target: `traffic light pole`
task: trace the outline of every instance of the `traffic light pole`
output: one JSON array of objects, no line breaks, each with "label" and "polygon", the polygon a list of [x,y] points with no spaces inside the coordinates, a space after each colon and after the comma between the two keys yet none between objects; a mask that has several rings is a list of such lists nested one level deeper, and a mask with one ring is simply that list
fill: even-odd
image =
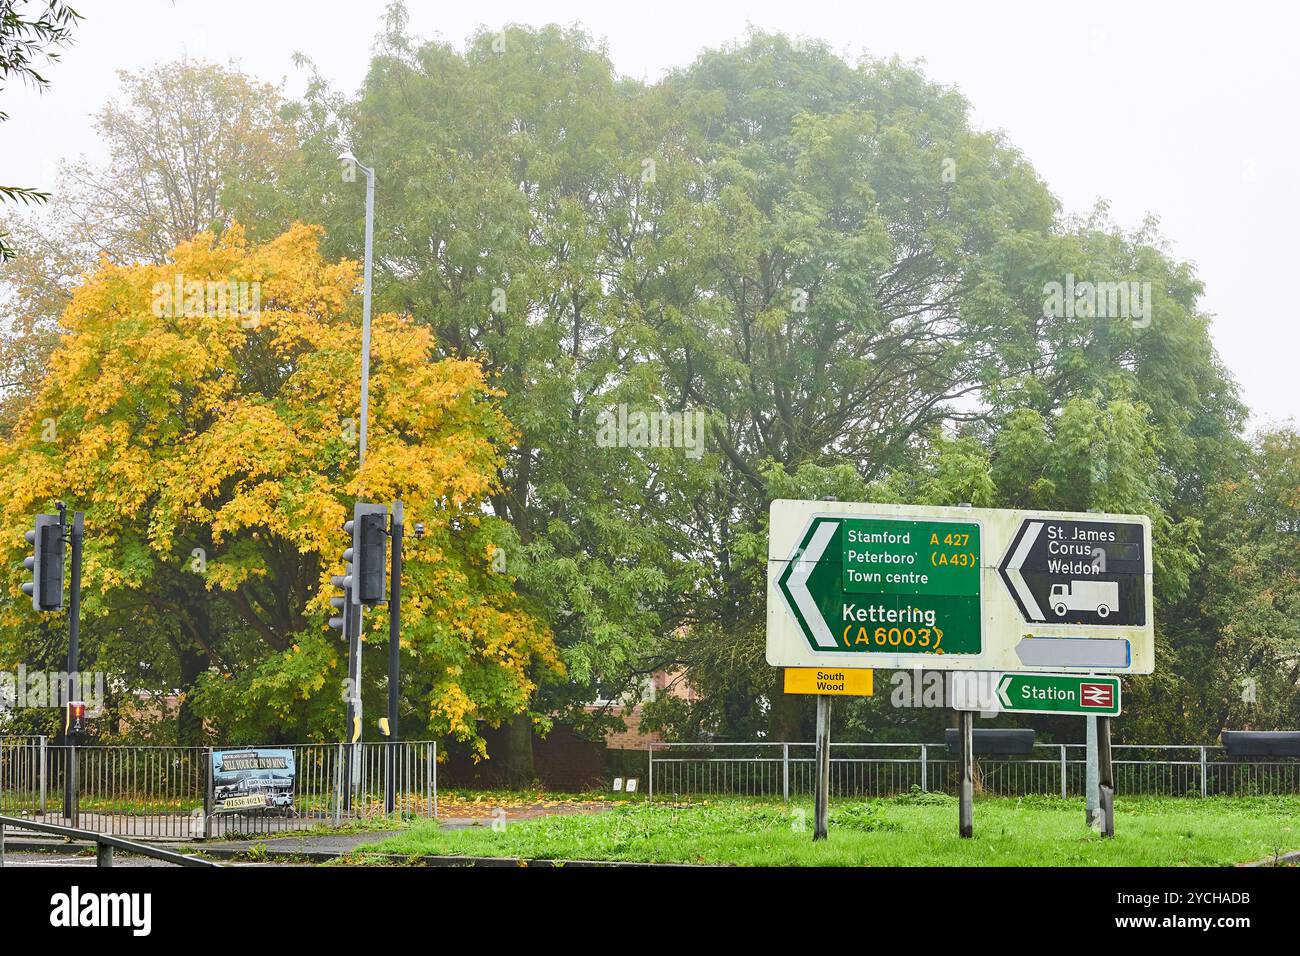
[{"label": "traffic light pole", "polygon": [[391,531],[391,578],[389,608],[388,717],[390,739],[395,742],[399,739],[398,722],[398,711],[400,668],[400,616],[403,532],[404,528],[404,514],[401,500],[393,503]]},{"label": "traffic light pole", "polygon": [[345,812],[350,810],[351,802],[351,770],[352,754],[350,745],[354,726],[354,706],[356,679],[353,666],[354,658],[352,651],[351,626],[352,619],[350,593],[350,588],[344,586],[340,619],[342,635],[347,651],[347,688],[344,742],[350,746],[343,747],[344,778],[347,782],[341,785],[340,801]]},{"label": "traffic light pole", "polygon": [[391,555],[389,613],[388,698],[388,764],[386,776],[385,801],[386,812],[392,814],[395,809],[395,778],[397,762],[394,745],[399,741],[398,710],[400,675],[400,625],[402,550],[404,519],[402,502],[398,500],[393,502],[390,534],[391,540]]},{"label": "traffic light pole", "polygon": [[361,691],[362,671],[361,642],[362,612],[361,605],[353,603],[344,611],[348,619],[349,639],[349,675],[351,679],[351,695],[349,707],[348,749],[350,766],[348,807],[351,805],[351,793],[359,791],[361,779],[360,741],[363,716]]},{"label": "traffic light pole", "polygon": [[[71,710],[72,702],[80,699],[80,692],[77,686],[79,661],[79,631],[82,553],[84,534],[84,516],[82,512],[74,512],[71,528],[71,562],[69,616],[69,642],[67,666],[68,680],[67,700],[65,704],[67,759],[65,770],[65,799],[64,814],[72,827],[78,826],[78,759]],[[61,516],[66,516],[66,508],[60,503],[59,508]]]}]

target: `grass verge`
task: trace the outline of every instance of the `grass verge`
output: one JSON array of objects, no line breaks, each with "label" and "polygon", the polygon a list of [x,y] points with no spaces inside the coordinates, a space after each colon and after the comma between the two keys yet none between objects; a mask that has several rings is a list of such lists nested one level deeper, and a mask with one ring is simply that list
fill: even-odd
[{"label": "grass verge", "polygon": [[778,804],[733,800],[676,805],[641,803],[614,806],[604,812],[549,816],[509,823],[499,831],[486,827],[442,831],[434,821],[416,824],[407,832],[362,848],[355,860],[365,862],[367,852],[406,856],[447,855],[739,865],[914,866],[1146,866],[1227,865],[1272,857],[1300,847],[1300,797],[1121,798],[1116,808],[1116,838],[1106,841],[1085,828],[1081,801],[1039,796],[977,800],[973,840],[958,838],[956,799],[944,795],[914,793],[893,798],[831,804],[829,840],[815,844],[811,841],[812,803]]}]

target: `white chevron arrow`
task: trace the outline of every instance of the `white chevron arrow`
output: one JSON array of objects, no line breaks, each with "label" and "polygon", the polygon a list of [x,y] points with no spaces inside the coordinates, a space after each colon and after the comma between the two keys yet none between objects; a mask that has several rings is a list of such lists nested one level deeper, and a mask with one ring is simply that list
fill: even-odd
[{"label": "white chevron arrow", "polygon": [[834,636],[827,626],[807,586],[807,580],[825,551],[839,525],[839,521],[823,521],[818,527],[802,554],[794,562],[794,569],[787,580],[786,586],[805,622],[810,629],[818,646],[824,649],[836,649],[838,645]]},{"label": "white chevron arrow", "polygon": [[1038,521],[1034,521],[1029,523],[1020,543],[1006,568],[1007,576],[1030,617],[1033,621],[1045,621],[1045,616],[1027,585],[1020,571],[1045,523]]},{"label": "white chevron arrow", "polygon": [[1012,679],[1012,675],[1004,675],[999,682],[997,689],[997,694],[1004,708],[1010,710],[1012,706],[1009,696],[1007,692]]}]

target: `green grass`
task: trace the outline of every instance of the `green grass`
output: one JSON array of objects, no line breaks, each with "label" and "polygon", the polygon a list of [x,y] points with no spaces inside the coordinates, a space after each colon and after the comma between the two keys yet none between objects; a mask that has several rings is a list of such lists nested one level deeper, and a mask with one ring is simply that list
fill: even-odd
[{"label": "green grass", "polygon": [[500,833],[486,826],[456,831],[440,830],[433,820],[415,825],[408,832],[365,847],[357,859],[366,862],[365,851],[402,856],[450,855],[748,865],[1007,866],[1143,866],[1226,865],[1271,857],[1300,847],[1300,797],[1121,798],[1116,808],[1116,838],[1106,841],[1085,828],[1082,802],[1051,797],[989,798],[976,801],[973,840],[958,838],[956,799],[938,794],[915,793],[887,799],[832,802],[829,840],[815,844],[811,840],[811,803],[779,804],[734,800],[678,805],[640,803],[623,805],[598,813],[551,816],[510,823]]}]

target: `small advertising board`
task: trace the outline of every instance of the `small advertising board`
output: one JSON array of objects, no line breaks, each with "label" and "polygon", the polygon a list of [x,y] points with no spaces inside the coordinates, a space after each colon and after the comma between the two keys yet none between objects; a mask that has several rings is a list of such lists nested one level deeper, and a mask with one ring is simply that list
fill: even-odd
[{"label": "small advertising board", "polygon": [[220,750],[212,752],[212,775],[213,789],[211,813],[292,812],[296,770],[293,750],[288,749],[250,748],[238,750]]}]

